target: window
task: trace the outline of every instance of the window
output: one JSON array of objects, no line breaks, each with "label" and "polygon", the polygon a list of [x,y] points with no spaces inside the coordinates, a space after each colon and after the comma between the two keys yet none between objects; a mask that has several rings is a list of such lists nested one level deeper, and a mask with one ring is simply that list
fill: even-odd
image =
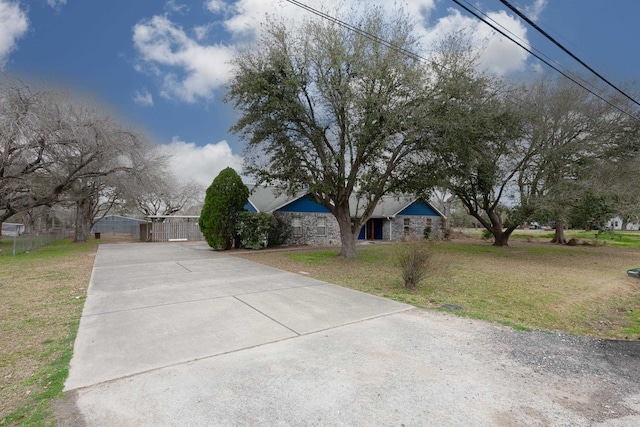
[{"label": "window", "polygon": [[426,221],[425,226],[427,227],[431,227],[432,225],[432,218],[428,217],[430,218],[426,218]]},{"label": "window", "polygon": [[405,236],[410,234],[410,218],[405,218],[404,217],[403,222],[404,227],[403,228]]},{"label": "window", "polygon": [[292,219],[292,224],[291,222],[292,228],[292,232],[293,236],[302,236],[302,222],[301,217],[295,215]]},{"label": "window", "polygon": [[326,234],[326,218],[324,217],[317,217],[316,222],[316,235],[321,236],[325,236]]}]

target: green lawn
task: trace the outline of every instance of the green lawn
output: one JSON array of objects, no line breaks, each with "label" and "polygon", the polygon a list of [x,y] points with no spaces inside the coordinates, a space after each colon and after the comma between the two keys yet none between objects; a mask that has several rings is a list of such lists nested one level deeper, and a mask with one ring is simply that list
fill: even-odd
[{"label": "green lawn", "polygon": [[50,425],[52,421],[50,408],[52,400],[61,394],[66,379],[73,350],[73,346],[92,269],[95,250],[97,246],[95,241],[75,245],[68,241],[62,241],[18,256],[0,256],[0,426],[11,425]]},{"label": "green lawn", "polygon": [[[620,247],[635,248],[640,249],[640,231],[605,231],[601,232],[595,231],[573,230],[565,230],[565,237],[568,239],[574,238],[578,240],[578,244],[583,245],[611,246]],[[518,229],[513,232],[511,238],[515,240],[544,243],[549,241],[554,237],[554,230],[528,230]],[[478,238],[482,235],[482,230],[468,229],[464,232]]]},{"label": "green lawn", "polygon": [[251,253],[243,257],[295,272],[304,271],[316,278],[358,290],[404,302],[423,308],[437,309],[445,303],[464,307],[457,314],[501,323],[519,328],[537,328],[610,338],[629,339],[640,339],[640,280],[627,277],[626,270],[640,265],[640,249],[619,248],[610,246],[564,246],[514,239],[509,248],[497,248],[473,238],[467,241],[437,242],[431,245],[432,257],[428,277],[421,282],[418,291],[412,292],[403,287],[397,260],[400,246],[389,244],[367,245],[358,248],[358,260],[347,260],[337,257],[338,249],[307,250],[296,252]]},{"label": "green lawn", "polygon": [[[628,247],[613,244],[615,239],[571,247],[540,243],[549,239],[541,230],[532,235],[514,236],[510,248],[496,248],[478,238],[465,237],[449,242],[434,242],[430,248],[432,255],[428,277],[420,283],[418,291],[412,292],[403,288],[397,261],[400,245],[387,244],[363,245],[358,248],[359,260],[347,260],[336,257],[339,248],[277,251],[255,251],[241,256],[295,272],[303,271],[317,278],[428,309],[439,309],[444,303],[464,307],[457,314],[501,323],[524,329],[537,328],[619,339],[640,339],[640,281],[626,276],[626,269],[640,266],[640,233],[622,233],[620,240]],[[53,400],[60,395],[65,380],[98,242],[94,240],[81,245],[65,241],[15,256],[0,256],[0,421],[0,425],[49,425],[52,421],[50,410]],[[109,243],[104,237],[100,242]]]}]

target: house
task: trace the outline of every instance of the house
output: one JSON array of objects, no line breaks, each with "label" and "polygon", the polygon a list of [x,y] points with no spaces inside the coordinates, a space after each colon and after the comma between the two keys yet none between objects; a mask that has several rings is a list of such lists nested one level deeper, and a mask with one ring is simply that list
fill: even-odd
[{"label": "house", "polygon": [[[249,212],[263,212],[272,214],[288,222],[293,229],[289,244],[328,245],[340,243],[340,233],[337,221],[327,208],[318,203],[305,191],[301,191],[292,196],[282,192],[275,187],[265,186],[250,187],[251,194],[245,208]],[[382,198],[376,207],[372,216],[362,228],[358,237],[359,240],[396,241],[406,237],[423,238],[425,228],[430,227],[430,235],[435,238],[440,236],[444,215],[426,201],[406,195],[398,196],[389,195]],[[354,196],[350,202],[352,218],[362,213],[362,206],[358,206]]]},{"label": "house", "polygon": [[616,217],[609,220],[605,225],[608,228],[612,230],[625,231],[636,231],[640,230],[640,223],[634,222],[627,222],[623,221],[621,217]]},{"label": "house", "polygon": [[23,234],[26,230],[25,224],[13,223],[9,223],[5,222],[1,224],[2,230],[2,235],[8,237],[17,237]]}]

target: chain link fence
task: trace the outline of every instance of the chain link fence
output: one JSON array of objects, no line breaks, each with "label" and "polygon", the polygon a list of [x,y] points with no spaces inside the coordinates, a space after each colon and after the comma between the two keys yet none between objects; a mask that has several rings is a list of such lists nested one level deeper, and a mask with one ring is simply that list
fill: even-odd
[{"label": "chain link fence", "polygon": [[48,245],[54,242],[69,238],[71,234],[69,230],[60,230],[45,232],[39,232],[26,234],[22,232],[23,229],[21,224],[16,224],[14,228],[10,225],[4,224],[2,234],[2,240],[0,240],[0,250],[4,256],[7,252],[11,255],[27,252],[36,248]]}]

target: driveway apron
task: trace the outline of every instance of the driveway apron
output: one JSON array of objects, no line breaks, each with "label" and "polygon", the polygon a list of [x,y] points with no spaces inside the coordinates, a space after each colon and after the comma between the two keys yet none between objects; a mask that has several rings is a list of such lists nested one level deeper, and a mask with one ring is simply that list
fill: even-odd
[{"label": "driveway apron", "polygon": [[72,390],[173,365],[258,346],[405,310],[410,306],[347,289],[297,274],[286,272],[213,251],[203,245],[179,243],[155,244],[106,244],[99,247],[75,346],[69,377],[64,390]]}]

